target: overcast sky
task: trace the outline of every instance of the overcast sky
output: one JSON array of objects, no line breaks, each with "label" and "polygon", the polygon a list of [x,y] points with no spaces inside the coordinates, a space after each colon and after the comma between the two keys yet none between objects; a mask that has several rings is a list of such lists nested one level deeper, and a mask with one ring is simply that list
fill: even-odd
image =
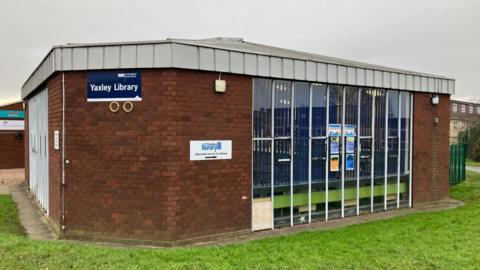
[{"label": "overcast sky", "polygon": [[248,41],[354,60],[452,77],[456,79],[456,98],[467,97],[480,97],[480,0],[468,0],[349,0],[283,1],[277,0],[267,1],[177,0],[171,1],[119,0],[2,0],[0,11],[0,72],[2,81],[0,85],[0,103],[20,99],[20,87],[53,45],[71,42],[93,42],[155,40],[169,38],[202,38],[222,36],[231,37],[242,37]]}]

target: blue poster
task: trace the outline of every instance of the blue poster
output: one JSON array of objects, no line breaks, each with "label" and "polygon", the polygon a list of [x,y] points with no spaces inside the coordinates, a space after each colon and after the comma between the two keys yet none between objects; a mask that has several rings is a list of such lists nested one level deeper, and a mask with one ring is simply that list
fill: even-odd
[{"label": "blue poster", "polygon": [[355,165],[355,161],[354,154],[347,154],[345,158],[345,166],[347,171],[355,170],[354,169]]},{"label": "blue poster", "polygon": [[339,154],[340,148],[340,141],[338,137],[332,137],[330,143],[330,154]]},{"label": "blue poster", "polygon": [[139,70],[119,70],[115,71],[91,71],[87,72],[87,101],[92,102],[128,101],[141,101],[142,97],[141,93],[142,85],[141,75]]}]

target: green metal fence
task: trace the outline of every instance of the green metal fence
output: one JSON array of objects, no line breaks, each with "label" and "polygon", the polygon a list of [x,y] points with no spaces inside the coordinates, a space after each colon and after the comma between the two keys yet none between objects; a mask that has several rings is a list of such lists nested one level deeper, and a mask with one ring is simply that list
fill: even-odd
[{"label": "green metal fence", "polygon": [[467,144],[454,144],[450,146],[450,158],[449,179],[450,185],[454,185],[463,182],[466,178],[465,168],[466,152]]}]

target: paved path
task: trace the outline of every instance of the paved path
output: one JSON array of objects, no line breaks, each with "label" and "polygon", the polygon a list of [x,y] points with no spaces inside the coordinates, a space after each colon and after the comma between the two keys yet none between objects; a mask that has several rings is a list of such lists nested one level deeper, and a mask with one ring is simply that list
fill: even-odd
[{"label": "paved path", "polygon": [[10,194],[17,205],[20,221],[30,238],[38,240],[52,240],[56,239],[56,235],[51,228],[46,217],[40,208],[35,202],[27,190],[23,182],[24,176],[23,169],[21,170],[0,170],[0,194]]},{"label": "paved path", "polygon": [[466,166],[466,170],[474,171],[475,172],[479,172],[480,174],[480,167],[468,166]]}]

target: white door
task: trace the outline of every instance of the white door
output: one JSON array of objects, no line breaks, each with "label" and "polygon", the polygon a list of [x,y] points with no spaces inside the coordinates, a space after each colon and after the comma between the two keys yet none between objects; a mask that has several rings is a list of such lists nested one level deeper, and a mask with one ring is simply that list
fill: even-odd
[{"label": "white door", "polygon": [[49,194],[48,165],[48,91],[46,88],[28,100],[28,107],[29,147],[29,181],[30,189],[43,209],[48,215],[48,196]]}]

